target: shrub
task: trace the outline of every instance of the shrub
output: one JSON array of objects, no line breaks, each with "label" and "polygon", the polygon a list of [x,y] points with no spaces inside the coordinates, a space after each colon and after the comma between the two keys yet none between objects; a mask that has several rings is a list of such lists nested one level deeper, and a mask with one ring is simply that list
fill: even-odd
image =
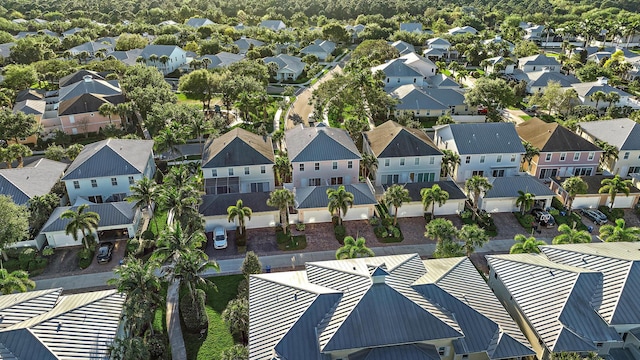
[{"label": "shrub", "polygon": [[20,269],[27,270],[28,270],[30,264],[36,257],[36,253],[35,249],[31,248],[26,248],[18,255]]},{"label": "shrub", "polygon": [[386,228],[381,226],[378,226],[374,228],[374,234],[379,238],[384,238],[387,234],[387,230]]},{"label": "shrub", "polygon": [[461,214],[460,212],[460,217],[463,219],[468,219],[472,217],[472,211],[468,210],[464,210]]},{"label": "shrub", "polygon": [[550,214],[555,217],[559,215],[560,214],[560,210],[553,208],[552,207],[549,211]]},{"label": "shrub", "polygon": [[248,299],[249,293],[249,284],[248,279],[242,279],[238,285],[237,296],[239,298],[244,298]]},{"label": "shrub", "polygon": [[380,223],[380,219],[377,217],[373,217],[369,219],[369,224],[372,226],[378,226]]},{"label": "shrub", "polygon": [[564,205],[562,203],[557,197],[553,197],[552,200],[552,207],[557,209],[560,210],[564,209]]},{"label": "shrub", "polygon": [[91,265],[95,251],[93,247],[89,249],[83,248],[78,252],[78,264],[80,268],[81,269],[85,269]]},{"label": "shrub", "polygon": [[141,235],[142,239],[147,240],[155,240],[155,234],[150,230],[145,230]]},{"label": "shrub", "polygon": [[52,256],[54,253],[54,248],[49,247],[45,247],[42,251],[42,255],[45,256]]},{"label": "shrub", "polygon": [[9,258],[9,260],[5,261],[3,261],[3,266],[8,272],[12,272],[16,270],[21,270],[19,260],[15,258]]},{"label": "shrub", "polygon": [[[208,327],[208,320],[205,308],[205,301],[206,295],[205,291],[201,289],[197,289],[196,292],[195,306],[193,306],[191,295],[187,292],[182,296],[180,298],[180,313],[187,332],[197,334]],[[196,309],[200,309],[197,312]]]},{"label": "shrub", "polygon": [[150,359],[167,360],[170,352],[168,349],[168,340],[165,334],[159,333],[161,332],[157,332],[152,335],[149,334],[146,339],[147,345],[150,355]]},{"label": "shrub", "polygon": [[346,235],[346,228],[342,225],[336,225],[334,228],[334,234],[337,241],[341,244],[345,243],[344,242],[344,238]]},{"label": "shrub", "polygon": [[514,215],[522,227],[529,233],[530,233],[532,228],[531,224],[535,221],[535,217],[533,215],[529,214],[521,215],[520,213],[516,212]]},{"label": "shrub", "polygon": [[624,218],[624,210],[619,208],[609,209],[609,207],[605,206],[600,206],[598,209],[606,215],[609,221],[615,222],[615,220],[619,219]]},{"label": "shrub", "polygon": [[297,223],[296,225],[295,223],[296,230],[300,231],[304,231],[306,229],[306,225],[303,223]]}]

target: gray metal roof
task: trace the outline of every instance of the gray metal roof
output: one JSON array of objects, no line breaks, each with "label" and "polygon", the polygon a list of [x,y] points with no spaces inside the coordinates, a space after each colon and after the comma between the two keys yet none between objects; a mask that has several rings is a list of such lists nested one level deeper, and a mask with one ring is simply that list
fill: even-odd
[{"label": "gray metal roof", "polygon": [[59,87],[65,87],[71,85],[77,82],[82,81],[85,76],[91,76],[95,80],[105,80],[105,78],[98,73],[94,71],[83,69],[81,69],[69,75],[63,77],[59,79]]},{"label": "gray metal roof", "polygon": [[45,290],[11,294],[0,296],[0,318],[2,318],[2,322],[0,322],[0,330],[50,311],[58,303],[63,288],[54,288]]},{"label": "gray metal roof", "polygon": [[[455,182],[451,181],[437,181],[435,182],[418,182],[402,184],[405,189],[409,190],[409,195],[412,201],[421,202],[422,198],[420,193],[422,189],[426,188],[430,188],[434,185],[438,185],[449,194],[449,199],[453,200],[456,199],[466,199],[467,197],[464,193],[458,186]],[[382,185],[385,190],[394,185]]]},{"label": "gray metal roof", "polygon": [[241,51],[245,51],[249,49],[252,45],[255,47],[257,47],[265,45],[265,43],[261,41],[255,39],[249,38],[241,38],[235,41],[234,40],[234,44],[238,46],[238,47]]},{"label": "gray metal roof", "polygon": [[[112,226],[117,226],[121,225],[125,227],[132,224],[135,214],[134,203],[125,201],[121,202],[117,202],[94,204],[89,204],[87,211],[96,212],[100,217],[98,230],[103,227]],[[42,228],[41,233],[64,231],[70,219],[61,219],[60,216],[65,210],[76,210],[79,206],[68,206],[66,207],[59,207],[54,210],[49,219]]]},{"label": "gray metal roof", "polygon": [[[326,208],[328,205],[327,189],[335,189],[339,186],[333,185],[326,185],[324,186],[314,186],[301,188],[297,188],[295,195],[296,208],[301,209]],[[361,183],[344,185],[346,190],[354,195],[353,206],[362,205],[368,205],[377,204],[377,200],[367,184]]]},{"label": "gray metal roof", "polygon": [[414,84],[406,84],[408,85],[403,85],[393,90],[389,95],[394,98],[398,99],[400,102],[396,105],[396,109],[401,110],[433,110],[437,111],[442,110],[449,110],[449,106],[442,103],[430,96],[420,88]]},{"label": "gray metal roof", "polygon": [[540,54],[531,56],[518,59],[519,64],[524,65],[558,66],[561,66],[555,57],[550,57],[544,54]]},{"label": "gray metal roof", "polygon": [[433,345],[419,344],[411,344],[405,345],[393,346],[363,350],[349,356],[347,360],[395,360],[399,359],[408,360],[441,360],[437,349]]},{"label": "gray metal roof", "polygon": [[599,81],[583,83],[576,83],[571,85],[575,89],[579,96],[590,100],[591,95],[597,91],[601,91],[607,94],[614,92],[619,94],[622,97],[630,97],[631,94],[607,84]]},{"label": "gray metal roof", "polygon": [[527,84],[531,87],[546,87],[550,81],[559,83],[561,87],[565,88],[580,82],[575,76],[571,75],[565,75],[557,72],[539,71],[533,72],[527,73],[527,75],[530,80],[531,81]]},{"label": "gray metal roof", "polygon": [[283,21],[279,20],[263,20],[259,25],[260,27],[264,27],[275,31],[280,30],[286,28],[286,26]]},{"label": "gray metal roof", "polygon": [[19,329],[11,331],[4,331],[0,332],[0,359],[5,360],[25,360],[29,359],[46,360],[59,360],[60,358],[55,355],[28,329]]},{"label": "gray metal roof", "polygon": [[[437,90],[438,87],[460,87],[460,85],[451,78],[444,74],[440,73],[433,76],[429,77],[428,81],[435,89],[424,89],[427,90]],[[431,91],[426,92],[431,95]],[[447,92],[448,95],[453,93]],[[461,93],[457,93],[464,97]]]},{"label": "gray metal roof", "polygon": [[491,181],[493,187],[485,194],[484,198],[517,198],[519,195],[518,191],[522,191],[526,193],[530,193],[537,197],[548,196],[554,196],[555,194],[549,187],[537,179],[529,175],[520,175],[522,176],[492,178]]},{"label": "gray metal roof", "polygon": [[616,147],[621,151],[626,150],[640,150],[640,124],[628,118],[618,118],[620,119],[605,120],[579,123],[578,126],[584,131],[596,139],[604,141]]},{"label": "gray metal roof", "polygon": [[254,193],[238,193],[232,194],[206,195],[202,196],[202,203],[199,207],[199,213],[205,216],[211,216],[228,215],[227,210],[229,206],[236,205],[237,200],[242,200],[244,205],[252,209],[253,213],[280,211],[277,208],[271,207],[266,204],[267,199],[269,199],[270,193],[266,192],[256,192]]},{"label": "gray metal roof", "polygon": [[255,134],[240,128],[236,128],[216,138],[210,138],[206,143],[203,150],[202,163],[202,168],[211,168],[268,164],[273,164],[275,160],[272,140],[270,136],[263,136]]},{"label": "gray metal roof", "polygon": [[38,100],[28,99],[16,103],[13,109],[14,113],[19,111],[29,115],[29,114],[36,115],[41,115],[45,113],[46,102],[43,100]]},{"label": "gray metal roof", "polygon": [[175,53],[179,54],[183,54],[186,52],[178,46],[174,45],[147,45],[139,55],[148,60],[151,55],[155,55],[159,58],[163,56],[167,56],[171,57]]},{"label": "gray metal roof", "polygon": [[[422,90],[428,95],[439,102],[447,106],[454,106],[463,105],[465,100],[463,94],[456,90],[448,88],[427,88]],[[444,86],[459,85],[452,81],[448,77],[447,80],[444,80],[436,86]],[[450,84],[451,81],[454,84]]]},{"label": "gray metal roof", "polygon": [[153,154],[153,148],[154,142],[150,140],[109,139],[86,145],[77,157],[69,167],[62,179],[63,181],[80,179],[126,175],[143,174]]},{"label": "gray metal roof", "polygon": [[434,45],[432,44],[441,45],[451,45],[451,43],[447,40],[442,38],[436,37],[438,38],[434,38],[427,40],[427,45]]},{"label": "gray metal roof", "polygon": [[215,24],[214,22],[206,18],[190,18],[186,23],[187,26],[194,27],[198,27]]},{"label": "gray metal roof", "polygon": [[[89,78],[87,77],[82,80],[60,88],[58,100],[61,102],[81,95],[90,93],[110,96],[113,95],[119,95],[123,93],[119,86],[117,81],[111,81]],[[91,76],[90,74],[85,76]]]},{"label": "gray metal roof", "polygon": [[588,244],[576,244],[545,246],[541,247],[542,252],[552,261],[572,266],[582,267],[590,270],[602,272],[603,276],[602,291],[602,297],[599,303],[598,312],[610,325],[640,325],[640,269],[640,244],[634,243],[590,243]]},{"label": "gray metal roof", "polygon": [[400,26],[400,31],[404,31],[413,32],[415,31],[422,32],[423,26],[421,23],[413,22],[409,23],[401,23]]},{"label": "gray metal roof", "polygon": [[514,123],[469,123],[465,124],[454,124],[444,125],[450,127],[459,154],[497,154],[514,153],[521,154],[525,152],[524,148],[516,131]]},{"label": "gray metal roof", "polygon": [[285,140],[289,158],[291,162],[301,162],[360,159],[361,156],[355,144],[348,134],[345,130],[329,127],[305,127],[301,126],[288,130],[285,134]]},{"label": "gray metal roof", "polygon": [[211,60],[211,62],[208,66],[208,68],[225,67],[237,62],[243,60],[245,56],[241,54],[236,54],[225,52],[221,52],[215,55],[204,55],[203,58],[207,58]]},{"label": "gray metal roof", "polygon": [[268,64],[272,62],[278,64],[278,71],[284,70],[288,70],[297,73],[301,72],[305,67],[306,64],[299,58],[297,57],[285,54],[279,54],[274,57],[266,57],[263,59],[264,63],[268,65]]},{"label": "gray metal roof", "polygon": [[20,168],[4,169],[0,169],[0,194],[11,196],[14,202],[19,205],[25,205],[28,200],[37,195],[43,195],[49,193],[54,186],[59,182],[62,175],[68,164],[46,159],[40,159]]}]

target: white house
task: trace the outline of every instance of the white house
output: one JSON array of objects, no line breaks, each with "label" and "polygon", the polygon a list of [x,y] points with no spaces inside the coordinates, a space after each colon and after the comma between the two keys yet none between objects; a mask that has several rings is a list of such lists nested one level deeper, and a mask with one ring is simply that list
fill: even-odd
[{"label": "white house", "polygon": [[481,196],[478,208],[489,213],[516,212],[520,210],[520,206],[516,205],[519,195],[518,191],[532,194],[535,198],[534,207],[545,209],[551,207],[551,202],[555,194],[550,188],[539,180],[527,174],[518,176],[491,178],[492,188]]},{"label": "white house", "polygon": [[273,168],[274,162],[274,152],[271,137],[258,135],[240,128],[236,128],[216,138],[210,138],[205,145],[202,157],[202,165],[205,193],[211,195],[234,193],[268,192],[274,189],[275,185]]},{"label": "white house", "polygon": [[245,218],[245,227],[249,229],[275,227],[280,221],[280,214],[279,209],[268,206],[266,202],[269,198],[270,193],[266,192],[255,192],[251,193],[236,193],[209,195],[202,196],[202,203],[199,207],[199,213],[204,217],[205,223],[205,232],[212,232],[216,227],[221,226],[229,230],[235,230],[238,225],[237,220],[229,223],[227,210],[229,206],[235,206],[238,200],[242,200],[244,206],[249,207],[252,211],[251,219]]},{"label": "white house", "polygon": [[[513,74],[515,68],[515,64],[502,56],[495,57],[486,59],[487,63],[486,69],[487,73],[491,74],[494,73]],[[500,70],[499,66],[495,66],[498,64],[504,64]]]},{"label": "white house", "polygon": [[[635,109],[640,109],[640,102],[631,99],[632,95],[622,90],[608,84],[608,79],[604,78],[600,78],[594,82],[576,83],[571,86],[576,90],[579,99],[583,105],[596,106],[596,102],[590,97],[597,91],[601,91],[606,94],[613,93],[617,93],[620,97],[619,101],[613,104],[613,105],[618,107],[627,106],[631,107]],[[597,105],[599,109],[609,106],[607,102],[601,100]]]},{"label": "white house", "polygon": [[153,156],[153,140],[108,139],[87,145],[69,167],[61,179],[64,183],[71,203],[75,203],[78,197],[83,197],[94,203],[98,203],[114,201],[123,201],[131,192],[129,187],[144,177],[151,178],[155,172],[155,164]]},{"label": "white house", "polygon": [[441,50],[445,52],[449,51],[452,45],[451,44],[448,40],[442,38],[436,37],[437,38],[432,38],[427,40],[426,44],[428,49],[436,49]]},{"label": "white house", "polygon": [[306,64],[299,58],[297,57],[285,54],[280,54],[274,57],[265,57],[263,60],[266,65],[268,65],[271,63],[275,63],[278,67],[276,75],[276,80],[281,81],[290,81],[295,80],[303,73]]},{"label": "white house", "polygon": [[[327,190],[338,188],[338,185],[326,185],[322,186],[316,186],[299,188],[293,189],[295,194],[295,215],[290,215],[291,220],[295,219],[301,223],[320,223],[332,221],[332,215],[328,210],[328,201]],[[378,203],[374,194],[369,186],[364,183],[345,184],[345,190],[353,194],[354,196],[353,206],[349,207],[347,213],[342,215],[342,219],[346,221],[355,220],[366,220],[371,218],[374,214],[375,205]]]},{"label": "white house", "polygon": [[[612,175],[595,175],[591,176],[581,176],[582,180],[587,184],[587,189],[585,193],[576,195],[572,203],[572,207],[576,209],[596,209],[600,206],[611,206],[610,197],[608,193],[599,193],[599,190],[602,186],[601,182],[605,179],[611,179]],[[640,189],[632,186],[629,190],[629,195],[621,192],[617,193],[612,207],[615,208],[627,209],[634,208],[640,198]],[[561,186],[568,177],[562,177],[560,178],[551,178],[550,187],[565,204],[568,196],[567,191]]]},{"label": "white house", "polygon": [[388,121],[374,129],[363,133],[363,152],[373,155],[378,159],[378,165],[374,175],[376,185],[386,185],[419,182],[428,182],[439,181],[441,168],[442,153],[423,130],[406,128],[393,121]]},{"label": "white house", "polygon": [[456,35],[469,34],[474,35],[478,34],[478,31],[474,28],[470,26],[464,26],[460,27],[455,27],[447,31],[451,35]]},{"label": "white house", "polygon": [[589,122],[583,122],[578,124],[577,133],[586,139],[594,143],[599,140],[607,143],[616,147],[619,152],[617,158],[605,159],[603,162],[603,168],[612,174],[617,174],[626,177],[634,173],[640,173],[640,124],[628,118],[620,118],[622,119],[605,120]]},{"label": "white house", "polygon": [[[441,206],[436,203],[434,207],[434,215],[439,216],[460,214],[465,208],[465,204],[467,197],[454,181],[436,181],[434,182],[418,182],[402,184],[403,187],[408,190],[411,201],[402,204],[398,211],[398,217],[422,217],[431,212],[431,208],[425,209],[422,200],[421,191],[425,188],[431,188],[436,185],[449,194],[448,200]],[[392,214],[395,214],[395,210],[392,206],[389,210]],[[391,185],[384,185],[385,190]]]},{"label": "white house", "polygon": [[545,69],[552,72],[560,72],[561,66],[555,57],[550,57],[544,54],[540,54],[531,56],[518,59],[518,68],[525,73],[533,72],[537,71],[541,71]]},{"label": "white house", "polygon": [[385,76],[383,80],[385,87],[395,87],[408,84],[413,84],[420,87],[426,86],[428,78],[436,74],[437,66],[431,61],[414,53],[409,53],[398,58],[390,60],[383,64],[371,68],[372,73],[383,72]]},{"label": "white house", "polygon": [[164,75],[171,73],[187,63],[187,59],[186,52],[180,47],[173,45],[147,45],[143,50],[140,56],[145,59],[147,66],[152,66],[156,68]]},{"label": "white house", "polygon": [[434,127],[435,131],[434,142],[441,150],[448,149],[459,155],[460,163],[455,169],[452,176],[456,182],[462,182],[475,175],[490,177],[507,177],[516,175],[519,169],[522,155],[525,151],[513,123],[468,123],[466,124],[451,124]]},{"label": "white house", "polygon": [[324,40],[317,39],[312,43],[300,50],[300,53],[306,55],[315,55],[318,59],[322,61],[326,60],[330,56],[331,56],[333,52],[336,48],[336,44],[332,41]]}]

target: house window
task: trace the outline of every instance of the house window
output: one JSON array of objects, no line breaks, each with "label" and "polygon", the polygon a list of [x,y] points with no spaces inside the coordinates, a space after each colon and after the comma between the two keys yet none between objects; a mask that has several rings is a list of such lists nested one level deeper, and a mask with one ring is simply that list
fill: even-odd
[{"label": "house window", "polygon": [[566,153],[561,153],[560,156],[560,161],[565,161],[566,157]]},{"label": "house window", "polygon": [[89,196],[88,199],[90,202],[95,203],[103,203],[103,199],[101,195],[100,197],[99,195],[97,196]]},{"label": "house window", "polygon": [[229,176],[233,176],[234,174],[234,170],[233,168],[229,168],[228,170],[228,174]]},{"label": "house window", "polygon": [[545,159],[546,162],[550,162],[552,158],[552,154],[551,153],[547,153]]},{"label": "house window", "polygon": [[631,174],[633,174],[640,173],[640,167],[630,167],[628,171],[627,177],[628,176]]},{"label": "house window", "polygon": [[432,165],[435,163],[435,157],[430,157],[429,160],[429,164]]},{"label": "house window", "polygon": [[318,171],[320,170],[320,165],[319,163],[315,163],[314,166],[315,170]]},{"label": "house window", "polygon": [[474,170],[476,171],[472,171],[472,176],[484,176],[484,171],[480,170]]},{"label": "house window", "polygon": [[500,163],[502,160],[502,155],[497,155],[497,157],[496,162]]},{"label": "house window", "polygon": [[304,171],[304,164],[300,164],[299,167],[299,169],[301,172]]},{"label": "house window", "polygon": [[492,176],[495,177],[504,177],[505,171],[504,169],[501,169],[497,170],[493,170],[492,172]]},{"label": "house window", "polygon": [[251,183],[251,192],[255,193],[256,192],[268,192],[269,190],[269,183],[267,182],[263,183]]},{"label": "house window", "polygon": [[471,156],[466,156],[465,161],[466,164],[469,164],[471,160]]},{"label": "house window", "polygon": [[332,168],[333,170],[337,170],[338,166],[338,163],[334,161],[333,163],[332,161]]},{"label": "house window", "polygon": [[448,354],[448,347],[439,347],[438,350],[439,355],[442,356],[447,356]]},{"label": "house window", "polygon": [[400,166],[404,166],[405,164],[405,160],[406,159],[402,158],[400,160]]},{"label": "house window", "polygon": [[480,158],[480,163],[484,163],[485,161],[485,155],[481,155]]},{"label": "house window", "polygon": [[211,174],[212,172],[212,177],[216,177],[218,176],[217,171],[217,169],[212,169]]},{"label": "house window", "polygon": [[347,166],[348,169],[352,169],[353,167],[353,161],[348,161]]},{"label": "house window", "polygon": [[260,167],[260,170],[261,174],[265,174],[266,172],[266,165],[265,167],[264,165]]},{"label": "house window", "polygon": [[390,165],[390,159],[385,159],[384,166],[387,167]]},{"label": "house window", "polygon": [[79,189],[80,187],[79,181],[73,181],[73,185],[74,189]]},{"label": "house window", "polygon": [[129,176],[128,179],[129,184],[131,185],[135,184],[135,180],[133,176]]},{"label": "house window", "polygon": [[420,173],[418,174],[417,175],[417,182],[433,182],[435,178],[435,174],[433,173]]},{"label": "house window", "polygon": [[515,162],[516,158],[516,156],[517,155],[513,154],[511,156],[510,162]]},{"label": "house window", "polygon": [[575,152],[577,153],[574,153],[573,161],[579,161],[580,157],[580,153],[579,152]]},{"label": "house window", "polygon": [[74,115],[69,115],[69,122],[73,124],[74,122],[75,124],[75,120]]},{"label": "house window", "polygon": [[624,157],[624,159],[628,159],[630,154],[630,152],[625,152],[624,155],[623,159]]},{"label": "house window", "polygon": [[333,185],[342,185],[343,183],[343,177],[332,177],[330,180],[330,184]]},{"label": "house window", "polygon": [[309,182],[309,186],[320,186],[321,182],[321,179],[319,178],[311,178],[313,179],[309,179],[308,184]]},{"label": "house window", "polygon": [[419,165],[419,158],[415,158],[414,161],[414,165]]},{"label": "house window", "polygon": [[113,177],[111,179],[112,186],[116,186],[118,185],[117,178]]},{"label": "house window", "polygon": [[91,181],[91,185],[93,188],[97,187],[97,181],[96,179],[92,179]]},{"label": "house window", "polygon": [[245,175],[249,175],[250,173],[250,168],[248,167],[244,167],[244,173]]},{"label": "house window", "polygon": [[396,175],[382,175],[381,180],[382,184],[386,185],[390,185],[398,183],[399,179],[399,175],[395,174]]},{"label": "house window", "polygon": [[574,171],[574,176],[590,176],[592,173],[592,168],[576,168]]}]

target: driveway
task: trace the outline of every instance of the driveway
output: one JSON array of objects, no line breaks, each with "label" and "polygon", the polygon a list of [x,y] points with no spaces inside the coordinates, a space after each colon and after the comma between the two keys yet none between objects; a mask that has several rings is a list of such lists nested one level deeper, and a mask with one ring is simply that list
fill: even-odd
[{"label": "driveway", "polygon": [[300,93],[295,96],[297,96],[295,101],[286,115],[285,129],[290,129],[296,126],[296,123],[292,119],[299,119],[308,127],[308,116],[313,110],[313,105],[309,104],[313,91],[322,83],[332,79],[336,73],[342,73],[342,68],[338,65],[329,71],[310,87],[306,88]]}]

